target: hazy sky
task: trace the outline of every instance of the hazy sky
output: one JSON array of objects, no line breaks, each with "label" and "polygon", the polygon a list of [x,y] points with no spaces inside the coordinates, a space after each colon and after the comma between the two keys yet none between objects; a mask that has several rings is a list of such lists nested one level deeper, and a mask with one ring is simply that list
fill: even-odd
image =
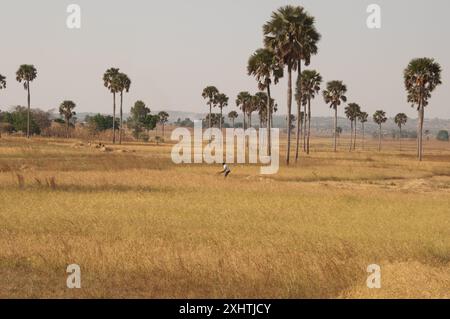
[{"label": "hazy sky", "polygon": [[[297,1],[259,0],[70,0],[0,0],[0,20],[2,24],[0,66],[0,73],[8,77],[7,89],[0,91],[0,108],[4,109],[11,105],[26,104],[26,93],[21,85],[15,81],[15,72],[20,64],[34,64],[38,70],[38,77],[32,84],[32,105],[45,109],[56,108],[63,99],[73,99],[77,104],[77,112],[112,112],[112,97],[102,83],[102,74],[110,66],[118,67],[132,78],[132,89],[125,97],[125,113],[136,99],[143,99],[153,111],[161,109],[204,112],[207,108],[201,96],[202,88],[213,84],[230,97],[230,105],[226,111],[236,108],[234,103],[237,92],[244,90],[257,91],[256,81],[246,74],[246,65],[249,55],[262,45],[262,25],[270,18],[271,12],[286,4],[303,5],[317,20],[317,27],[322,36],[318,55],[313,58],[310,68],[318,69],[325,81],[340,79],[348,85],[348,99],[358,103],[370,113],[383,108],[390,117],[401,111],[415,118],[415,112],[406,102],[402,73],[410,59],[423,56],[434,57],[443,67],[443,84],[435,91],[426,112],[427,117],[450,118],[450,18],[450,0],[319,0]],[[80,4],[82,11],[82,26],[79,31],[66,28],[66,7],[72,3]],[[366,27],[366,7],[372,3],[380,4],[382,11],[382,28],[377,31]],[[286,112],[286,79],[272,90],[282,113]],[[313,115],[332,115],[321,97],[313,102]]]}]

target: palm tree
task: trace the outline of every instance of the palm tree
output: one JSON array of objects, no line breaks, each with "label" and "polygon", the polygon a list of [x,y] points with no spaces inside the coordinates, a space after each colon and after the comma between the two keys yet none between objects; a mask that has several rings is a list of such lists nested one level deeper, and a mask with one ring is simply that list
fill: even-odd
[{"label": "palm tree", "polygon": [[404,113],[398,113],[395,117],[394,119],[395,125],[396,123],[399,128],[400,133],[399,137],[400,145],[400,150],[401,152],[402,144],[401,146],[402,134],[402,126],[403,126],[407,123],[408,119],[407,115]]},{"label": "palm tree", "polygon": [[[349,103],[347,107],[345,109],[345,113],[348,119],[350,120],[351,124],[351,134],[350,147],[350,151],[355,148],[355,145],[354,140],[356,140],[356,122],[361,111],[359,105],[355,103]],[[355,130],[355,135],[354,133]]]},{"label": "palm tree", "polygon": [[[317,44],[322,36],[317,31],[314,25],[315,19],[307,14],[302,22],[302,27],[298,29],[300,32],[298,36],[300,45],[299,56],[297,63],[298,72],[297,76],[296,97],[298,109],[298,115],[302,102],[304,107],[303,131],[303,150],[309,154],[309,142],[307,133],[307,129],[311,127],[309,121],[311,120],[310,113],[307,109],[307,105],[302,98],[304,92],[302,88],[303,86],[302,79],[303,73],[301,67],[302,60],[304,60],[307,67],[310,64],[311,56],[318,53]],[[298,160],[299,136],[297,133],[296,161]]]},{"label": "palm tree", "polygon": [[302,103],[309,108],[305,110],[307,119],[308,126],[305,130],[306,140],[306,151],[309,155],[310,147],[310,139],[311,117],[311,100],[315,98],[316,94],[318,94],[320,90],[320,86],[322,81],[322,77],[317,71],[313,70],[306,70],[302,72],[301,79],[301,86],[304,92],[300,93],[300,88],[297,85],[297,95],[301,93],[302,95]]},{"label": "palm tree", "polygon": [[112,125],[113,133],[113,139],[112,141],[114,145],[115,143],[115,132],[116,128],[115,126],[116,100],[116,93],[120,92],[119,74],[119,69],[117,68],[110,68],[104,73],[103,78],[104,85],[113,95],[113,121]]},{"label": "palm tree", "polygon": [[238,117],[238,113],[236,111],[232,111],[228,113],[228,118],[232,121],[232,125],[234,129],[235,127],[235,119],[239,118]]},{"label": "palm tree", "polygon": [[408,94],[407,97],[408,102],[412,103],[412,106],[417,106],[419,122],[418,123],[417,152],[419,161],[422,161],[423,153],[423,133],[424,113],[424,109],[428,104],[428,100],[431,96],[431,94],[437,86],[441,84],[441,66],[431,58],[419,58],[417,59],[413,59],[408,65],[404,72],[404,81],[406,90]]},{"label": "palm tree", "polygon": [[219,93],[218,89],[214,86],[208,86],[203,90],[202,95],[203,98],[208,100],[207,105],[208,103],[209,109],[209,128],[211,128],[211,117],[212,107],[216,105],[217,103],[216,98]]},{"label": "palm tree", "polygon": [[[290,156],[291,130],[292,95],[292,71],[298,68],[299,73],[299,77],[297,81],[300,81],[301,68],[298,63],[304,60],[308,63],[311,55],[318,51],[316,47],[314,52],[313,44],[318,41],[319,36],[315,30],[314,25],[314,18],[310,17],[302,7],[296,7],[288,5],[280,8],[275,12],[272,13],[271,20],[263,26],[265,46],[273,50],[283,64],[287,66],[288,74],[287,112],[287,145],[286,162],[289,166]],[[300,103],[298,103],[298,108],[300,107]],[[297,116],[298,120],[301,117]]]},{"label": "palm tree", "polygon": [[246,128],[246,122],[247,110],[250,106],[252,97],[249,92],[243,91],[245,92],[240,92],[237,97],[236,102],[237,107],[238,107],[242,110],[243,114],[243,125],[244,131]]},{"label": "palm tree", "polygon": [[168,113],[164,111],[160,111],[157,116],[158,116],[158,121],[162,126],[162,137],[164,140],[165,125],[168,121],[169,115]]},{"label": "palm tree", "polygon": [[123,73],[119,73],[118,76],[118,90],[120,93],[120,119],[119,140],[119,144],[123,143],[122,142],[123,128],[123,93],[124,91],[128,93],[131,85],[131,81],[127,75]]},{"label": "palm tree", "polygon": [[337,131],[336,133],[337,125],[337,109],[341,102],[346,103],[347,99],[345,95],[347,91],[347,87],[343,83],[342,81],[331,81],[327,83],[327,89],[323,91],[323,96],[326,104],[330,104],[330,108],[334,109],[334,152],[338,151],[337,150]]},{"label": "palm tree", "polygon": [[216,101],[218,108],[219,106],[220,112],[219,125],[219,129],[222,130],[222,126],[223,110],[224,107],[228,106],[228,102],[229,100],[228,96],[222,93],[219,93],[216,97]]},{"label": "palm tree", "polygon": [[365,124],[368,120],[368,113],[364,112],[360,112],[358,116],[358,118],[362,125],[362,149],[364,150],[365,131]]},{"label": "palm tree", "polygon": [[283,67],[274,51],[266,48],[262,49],[258,49],[249,59],[247,68],[248,74],[254,76],[258,82],[258,86],[261,91],[266,90],[268,98],[266,99],[267,105],[266,109],[269,110],[267,116],[268,148],[270,153],[271,127],[272,109],[270,105],[272,99],[271,96],[271,90],[270,85],[278,83],[279,79],[283,77]]},{"label": "palm tree", "polygon": [[382,137],[381,130],[382,124],[386,122],[387,120],[386,114],[385,112],[381,110],[378,110],[374,113],[373,118],[374,122],[379,125],[379,142],[378,151],[381,151],[381,135]]},{"label": "palm tree", "polygon": [[24,82],[24,89],[27,90],[27,107],[28,105],[27,114],[27,138],[30,138],[30,106],[31,102],[30,95],[30,82],[32,82],[37,76],[37,71],[34,65],[27,65],[25,64],[20,66],[16,73],[16,79],[19,83]]},{"label": "palm tree", "polygon": [[68,139],[69,137],[70,123],[70,121],[76,113],[72,110],[77,106],[74,102],[69,100],[64,100],[61,104],[59,108],[59,112],[64,118],[66,122],[66,135]]}]

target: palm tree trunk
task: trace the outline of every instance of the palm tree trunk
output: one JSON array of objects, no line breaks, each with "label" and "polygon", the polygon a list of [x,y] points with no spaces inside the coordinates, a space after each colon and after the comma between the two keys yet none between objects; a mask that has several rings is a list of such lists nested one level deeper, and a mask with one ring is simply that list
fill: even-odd
[{"label": "palm tree trunk", "polygon": [[351,130],[350,143],[350,147],[349,151],[351,152],[353,147],[353,120],[351,120]]},{"label": "palm tree trunk", "polygon": [[425,107],[421,106],[420,111],[419,110],[420,114],[419,126],[420,124],[419,133],[419,161],[422,161],[423,157],[423,134],[424,116],[424,108]]},{"label": "palm tree trunk", "polygon": [[211,128],[211,115],[212,109],[211,104],[209,104],[209,128]]},{"label": "palm tree trunk", "polygon": [[305,103],[304,108],[304,113],[303,120],[304,118],[303,129],[303,151],[306,152],[306,148],[307,140],[306,142],[307,136],[307,124],[309,120],[308,117],[307,109],[307,105]]},{"label": "palm tree trunk", "polygon": [[120,119],[119,136],[119,144],[122,144],[122,140],[123,122],[123,108],[122,110],[123,102],[123,91],[121,91],[120,98]]},{"label": "palm tree trunk", "polygon": [[353,146],[353,150],[356,150],[356,146],[357,130],[357,121],[355,118],[354,125],[354,133]]},{"label": "palm tree trunk", "polygon": [[420,110],[418,110],[417,113],[417,130],[416,147],[417,157],[419,160],[420,156],[420,151],[419,153],[420,147],[420,141],[419,137],[420,133]]},{"label": "palm tree trunk", "polygon": [[309,156],[310,148],[310,137],[311,119],[311,102],[309,97],[308,99],[308,122],[307,139],[307,153]]},{"label": "palm tree trunk", "polygon": [[220,131],[222,131],[222,116],[223,110],[224,109],[220,108],[220,112],[219,125]]},{"label": "palm tree trunk", "polygon": [[402,150],[402,129],[400,124],[399,128],[400,132],[399,140],[400,148],[400,153]]},{"label": "palm tree trunk", "polygon": [[113,126],[112,124],[113,132],[113,144],[115,144],[115,119],[116,105],[115,92],[113,92]]},{"label": "palm tree trunk", "polygon": [[338,151],[337,150],[337,106],[335,106],[334,109],[335,113],[334,120],[334,152]]},{"label": "palm tree trunk", "polygon": [[287,115],[287,141],[286,160],[286,164],[289,165],[290,159],[291,138],[291,118],[292,98],[292,67],[288,65],[288,83],[287,102],[287,106],[288,110]]},{"label": "palm tree trunk", "polygon": [[267,143],[268,147],[268,154],[271,155],[271,110],[270,106],[271,100],[271,95],[270,86],[271,85],[267,84],[267,93],[268,97],[267,102],[267,129],[268,129],[267,133],[268,139]]},{"label": "palm tree trunk", "polygon": [[235,120],[236,119],[232,118],[232,122],[233,130],[235,127]]},{"label": "palm tree trunk", "polygon": [[362,123],[362,148],[364,151],[365,141],[365,134],[364,123]]},{"label": "palm tree trunk", "polygon": [[246,116],[245,107],[243,104],[243,129],[246,130]]},{"label": "palm tree trunk", "polygon": [[299,105],[297,105],[297,122],[296,129],[297,127],[296,138],[296,150],[295,161],[298,161],[299,154],[299,150],[300,138],[302,132],[302,128],[303,120],[300,115],[301,113],[301,106]]},{"label": "palm tree trunk", "polygon": [[[301,119],[301,103],[302,99],[301,80],[301,61],[300,59],[297,63],[298,68],[297,79],[298,96],[297,97],[297,124],[296,145],[296,152],[295,159],[296,163],[298,161],[299,153],[299,146],[301,135],[302,130],[301,129],[301,122],[305,119]],[[292,87],[291,89],[291,96],[292,94]],[[290,114],[289,116],[289,121],[290,119]]]},{"label": "palm tree trunk", "polygon": [[30,138],[30,85],[28,80],[27,82],[27,103],[28,107],[27,114],[27,138]]},{"label": "palm tree trunk", "polygon": [[66,119],[66,137],[69,138],[69,128],[70,124],[69,123],[69,119]]},{"label": "palm tree trunk", "polygon": [[380,153],[381,149],[381,123],[379,126],[379,143],[378,150]]}]

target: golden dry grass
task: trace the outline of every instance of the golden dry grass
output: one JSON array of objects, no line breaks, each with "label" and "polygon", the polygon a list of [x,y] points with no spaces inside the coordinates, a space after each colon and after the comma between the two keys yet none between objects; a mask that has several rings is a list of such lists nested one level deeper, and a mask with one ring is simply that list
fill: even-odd
[{"label": "golden dry grass", "polygon": [[[112,147],[112,152],[102,152],[72,140],[1,138],[0,144],[0,297],[134,297],[311,298],[315,297],[336,298],[411,298],[450,298],[450,143],[426,142],[426,160],[419,164],[414,157],[414,141],[404,142],[404,152],[398,152],[398,141],[385,141],[382,153],[375,152],[376,141],[368,141],[365,151],[349,153],[343,138],[341,150],[336,154],[330,152],[329,139],[314,139],[311,155],[288,167],[283,166],[277,175],[260,177],[258,166],[232,165],[233,173],[227,181],[215,174],[221,167],[202,165],[176,166],[170,160],[170,145],[148,145],[136,143]],[[82,290],[66,289],[66,266],[73,263],[80,264],[82,272]],[[374,262],[382,268],[382,288],[374,291],[366,287],[366,267]],[[24,184],[19,186],[18,175],[23,176]]]}]

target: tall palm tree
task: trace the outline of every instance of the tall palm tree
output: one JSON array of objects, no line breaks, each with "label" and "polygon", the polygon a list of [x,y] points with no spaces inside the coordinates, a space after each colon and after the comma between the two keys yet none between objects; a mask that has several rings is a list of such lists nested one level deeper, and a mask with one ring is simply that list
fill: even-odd
[{"label": "tall palm tree", "polygon": [[383,122],[384,124],[387,120],[386,114],[385,112],[381,110],[378,110],[374,113],[373,118],[374,122],[379,125],[379,142],[378,151],[381,151],[381,140],[382,132],[381,130]]},{"label": "tall palm tree", "polygon": [[[287,145],[286,162],[289,166],[290,156],[291,136],[292,90],[292,71],[298,68],[299,76],[301,73],[301,68],[298,63],[304,60],[309,63],[310,56],[316,52],[313,47],[320,37],[314,27],[314,18],[310,17],[302,7],[287,5],[272,13],[271,19],[263,27],[265,46],[273,50],[283,64],[287,66],[288,78],[287,107]],[[301,106],[299,102],[298,108]]]},{"label": "tall palm tree", "polygon": [[123,73],[119,73],[118,76],[118,89],[120,93],[120,118],[119,139],[119,144],[123,143],[122,142],[123,128],[123,93],[124,91],[128,93],[131,85],[131,81],[127,75]]},{"label": "tall palm tree", "polygon": [[246,125],[247,110],[250,106],[252,98],[251,94],[249,92],[243,91],[245,92],[240,92],[237,97],[236,102],[237,107],[238,107],[242,110],[243,114],[243,126],[244,130],[247,128]]},{"label": "tall palm tree", "polygon": [[311,118],[311,100],[315,98],[316,94],[318,94],[320,90],[320,86],[322,82],[322,77],[317,71],[313,70],[306,70],[302,72],[301,79],[301,84],[302,92],[299,91],[299,87],[297,85],[297,94],[302,94],[302,103],[306,106],[306,104],[308,108],[305,112],[307,119],[308,126],[305,130],[306,140],[306,151],[308,155],[310,151],[310,140]]},{"label": "tall palm tree", "polygon": [[420,58],[412,60],[404,71],[404,81],[407,94],[407,98],[408,102],[412,103],[412,106],[417,106],[419,122],[418,123],[417,152],[419,161],[422,161],[423,153],[423,134],[424,112],[424,108],[428,105],[428,101],[436,87],[441,84],[441,65],[430,58]]},{"label": "tall palm tree", "polygon": [[356,140],[356,122],[358,118],[359,113],[361,112],[360,107],[358,104],[354,103],[349,103],[347,107],[345,109],[345,113],[347,117],[350,120],[351,124],[351,134],[350,147],[350,151],[355,148],[355,145],[354,140]]},{"label": "tall palm tree", "polygon": [[223,115],[223,108],[227,106],[228,106],[228,102],[229,100],[228,96],[222,93],[219,93],[216,97],[217,106],[219,107],[220,111],[219,125],[219,129],[222,130],[222,125],[223,125],[222,121]]},{"label": "tall palm tree", "polygon": [[365,134],[365,124],[368,120],[368,113],[364,112],[360,112],[358,116],[358,119],[362,125],[362,148],[364,151]]},{"label": "tall palm tree", "polygon": [[399,138],[400,146],[400,150],[401,152],[402,144],[401,145],[402,138],[402,126],[403,126],[407,123],[408,119],[407,115],[404,113],[398,113],[395,117],[394,119],[395,125],[396,123],[399,128],[400,133]]},{"label": "tall palm tree", "polygon": [[16,73],[16,79],[19,83],[24,82],[24,89],[27,90],[27,107],[28,105],[27,114],[27,138],[30,138],[30,106],[31,102],[30,93],[30,82],[32,82],[37,76],[37,71],[34,65],[27,65],[25,64],[20,66]]},{"label": "tall palm tree", "polygon": [[115,134],[116,126],[115,128],[116,116],[115,118],[116,110],[116,93],[120,92],[119,74],[119,69],[117,68],[110,68],[104,73],[103,78],[104,86],[112,93],[113,97],[113,121],[112,125],[113,133],[113,139],[112,141],[114,145],[116,140]]},{"label": "tall palm tree", "polygon": [[228,117],[232,122],[232,127],[235,128],[235,119],[239,118],[238,117],[238,113],[236,111],[232,111],[228,113]]},{"label": "tall palm tree", "polygon": [[209,107],[209,128],[211,128],[211,120],[212,106],[213,108],[216,104],[217,103],[216,98],[219,93],[218,89],[214,86],[209,86],[205,88],[202,93],[202,97],[205,99],[207,99],[207,103]]},{"label": "tall palm tree", "polygon": [[267,99],[267,105],[266,109],[269,110],[267,116],[268,148],[270,153],[271,127],[272,109],[270,104],[272,99],[271,96],[271,85],[272,83],[276,85],[283,76],[283,67],[274,51],[265,47],[264,49],[258,49],[249,59],[247,68],[248,74],[254,76],[258,82],[258,86],[261,91],[266,90],[268,98]]},{"label": "tall palm tree", "polygon": [[59,112],[64,118],[66,122],[66,137],[69,138],[70,134],[69,135],[70,129],[70,121],[76,113],[72,110],[77,106],[74,102],[69,100],[64,100],[61,104],[59,108]]},{"label": "tall palm tree", "polygon": [[323,91],[323,96],[326,104],[330,104],[330,108],[334,109],[334,152],[338,151],[337,150],[337,109],[341,102],[346,103],[347,99],[345,95],[347,91],[347,87],[343,83],[342,81],[331,81],[327,83],[327,89]]},{"label": "tall palm tree", "polygon": [[[299,48],[299,57],[297,63],[297,70],[298,68],[297,76],[296,97],[298,109],[299,110],[303,101],[302,94],[303,96],[303,86],[302,79],[303,73],[301,68],[303,59],[306,67],[310,64],[311,56],[318,53],[318,49],[317,44],[322,36],[317,31],[315,27],[315,19],[307,14],[301,24],[303,26],[297,30],[301,32],[298,34]],[[303,104],[304,108],[303,137],[303,150],[309,154],[309,150],[307,150],[309,141],[308,142],[307,130],[310,126],[309,122],[311,118],[307,109],[307,104]],[[298,161],[298,151],[299,143],[298,138],[300,137],[298,133],[297,136],[296,159]]]},{"label": "tall palm tree", "polygon": [[158,116],[158,121],[162,126],[162,137],[164,140],[165,130],[165,125],[168,121],[169,115],[168,113],[164,111],[160,111],[157,116]]}]

